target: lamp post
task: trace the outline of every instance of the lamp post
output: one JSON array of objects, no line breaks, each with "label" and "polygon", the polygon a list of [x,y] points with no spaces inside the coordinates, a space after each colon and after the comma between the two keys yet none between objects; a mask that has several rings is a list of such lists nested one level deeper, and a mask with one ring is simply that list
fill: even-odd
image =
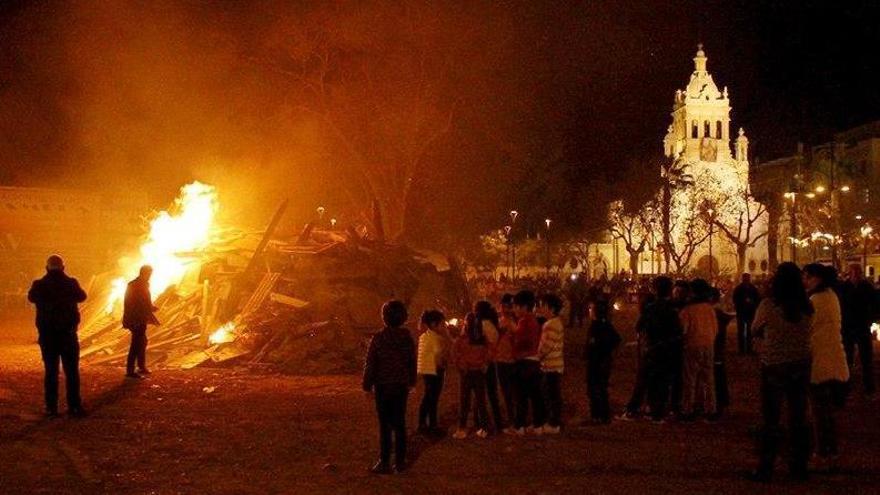
[{"label": "lamp post", "polygon": [[714,209],[710,207],[707,212],[709,219],[709,274],[710,284],[714,279],[714,268],[713,245],[714,219]]},{"label": "lamp post", "polygon": [[511,276],[511,233],[512,227],[509,225],[505,225],[503,229],[505,234],[506,254],[506,273],[509,280]]},{"label": "lamp post", "polygon": [[546,266],[547,274],[549,277],[551,264],[550,257],[550,226],[552,222],[551,218],[545,218],[546,232]]},{"label": "lamp post", "polygon": [[867,225],[862,226],[860,230],[863,238],[863,243],[862,266],[866,276],[868,272],[867,266],[868,246],[868,239],[873,230],[872,226],[865,224]]},{"label": "lamp post", "polygon": [[655,269],[656,248],[655,231],[654,233],[656,220],[652,217],[649,222],[650,227],[651,243],[651,270],[652,274],[657,274],[659,271],[659,267]]},{"label": "lamp post", "polygon": [[833,236],[831,243],[832,264],[837,269],[840,265],[838,246],[841,235],[840,218],[840,193],[846,193],[851,190],[850,186],[845,184],[841,185],[837,176],[838,143],[832,141],[829,146],[823,148],[819,153],[826,156],[828,161],[828,172],[816,169],[814,172],[825,177],[829,182],[828,187],[820,183],[814,188],[815,194],[823,194],[827,191],[830,196],[830,215],[832,223],[831,233]]},{"label": "lamp post", "polygon": [[[516,245],[514,240],[512,234],[509,234],[512,256],[512,279],[516,279],[517,275],[516,258]],[[510,228],[511,233],[517,217],[519,213],[515,210],[511,210],[509,213],[510,219],[511,219]]]}]

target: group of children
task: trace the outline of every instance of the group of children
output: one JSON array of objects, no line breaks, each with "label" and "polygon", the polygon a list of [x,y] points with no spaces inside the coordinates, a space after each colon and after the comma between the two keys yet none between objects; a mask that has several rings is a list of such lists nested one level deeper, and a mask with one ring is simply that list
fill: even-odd
[{"label": "group of children", "polygon": [[[468,420],[472,414],[474,434],[478,439],[502,432],[513,436],[558,434],[561,428],[564,325],[561,318],[562,300],[553,293],[536,297],[532,291],[524,290],[514,295],[504,294],[497,309],[488,301],[478,301],[460,324],[455,320],[447,321],[445,315],[437,309],[425,311],[420,317],[418,345],[404,326],[407,319],[406,306],[399,301],[388,301],[382,310],[385,328],[373,337],[368,349],[363,378],[363,390],[374,393],[380,428],[380,458],[370,471],[380,474],[406,470],[406,437],[405,416],[408,393],[420,375],[425,386],[419,410],[419,432],[431,435],[445,432],[439,427],[437,410],[447,371],[452,366],[459,372],[459,408],[458,427],[452,438],[463,439],[469,435]],[[611,321],[609,304],[599,301],[593,305],[593,322],[589,331],[585,353],[592,423],[605,424],[611,420],[608,392],[612,354],[621,340]],[[392,433],[395,437],[395,464],[391,464]]]}]

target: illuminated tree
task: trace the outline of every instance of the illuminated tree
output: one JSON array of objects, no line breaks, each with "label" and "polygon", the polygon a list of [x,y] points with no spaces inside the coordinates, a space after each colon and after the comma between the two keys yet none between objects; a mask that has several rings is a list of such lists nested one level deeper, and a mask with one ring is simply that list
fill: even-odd
[{"label": "illuminated tree", "polygon": [[643,204],[637,211],[628,211],[624,202],[619,200],[612,203],[609,209],[610,232],[613,237],[622,241],[625,249],[629,255],[629,265],[631,273],[636,276],[639,272],[639,260],[646,247],[651,236],[651,219],[655,216],[656,209],[651,202]]},{"label": "illuminated tree", "polygon": [[[673,206],[674,196],[678,193],[694,186],[694,179],[687,170],[687,163],[679,157],[670,162],[664,162],[661,168],[661,189],[659,205],[662,234],[662,241],[661,246],[667,272],[677,251],[673,241]],[[690,259],[691,254],[686,257]]]},{"label": "illuminated tree", "polygon": [[677,275],[685,275],[698,248],[709,239],[710,234],[701,210],[702,195],[692,188],[686,191],[682,191],[675,195],[671,204],[669,218],[671,234],[668,243],[663,244],[664,254],[670,259],[671,263],[667,268]]},{"label": "illuminated tree", "polygon": [[769,234],[766,220],[767,208],[764,204],[757,201],[747,188],[741,188],[734,193],[716,198],[712,205],[717,213],[711,217],[714,224],[733,247],[737,256],[736,274],[737,278],[744,271],[748,249],[755,247],[758,242]]}]

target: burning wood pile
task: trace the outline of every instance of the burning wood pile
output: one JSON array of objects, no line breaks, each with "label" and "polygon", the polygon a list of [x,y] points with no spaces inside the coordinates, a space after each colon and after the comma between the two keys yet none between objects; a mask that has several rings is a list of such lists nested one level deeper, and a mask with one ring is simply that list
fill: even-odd
[{"label": "burning wood pile", "polygon": [[172,212],[161,212],[151,221],[149,233],[135,256],[123,259],[121,273],[97,277],[92,283],[90,300],[85,307],[80,337],[83,358],[94,364],[122,365],[126,359],[130,335],[121,325],[121,303],[127,280],[134,277],[142,263],[154,267],[151,289],[161,325],[149,328],[148,360],[153,367],[187,369],[199,366],[246,366],[299,374],[346,373],[360,368],[367,337],[378,329],[380,304],[391,296],[408,302],[414,315],[428,306],[458,309],[467,297],[462,279],[444,258],[374,241],[350,228],[347,232],[309,227],[289,240],[278,229],[286,204],[278,209],[265,232],[254,235],[216,226],[213,220],[218,207],[215,189],[195,182],[183,188]]}]

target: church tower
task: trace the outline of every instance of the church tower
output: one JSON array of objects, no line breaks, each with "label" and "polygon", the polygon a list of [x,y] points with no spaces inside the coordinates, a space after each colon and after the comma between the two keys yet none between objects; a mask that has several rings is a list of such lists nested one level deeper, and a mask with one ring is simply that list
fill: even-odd
[{"label": "church tower", "polygon": [[715,163],[731,159],[730,134],[730,104],[727,87],[720,91],[707,70],[707,59],[701,43],[693,60],[695,67],[686,89],[676,91],[672,114],[673,121],[664,140],[664,150],[667,157],[673,158],[680,157],[691,163],[698,162]]}]

